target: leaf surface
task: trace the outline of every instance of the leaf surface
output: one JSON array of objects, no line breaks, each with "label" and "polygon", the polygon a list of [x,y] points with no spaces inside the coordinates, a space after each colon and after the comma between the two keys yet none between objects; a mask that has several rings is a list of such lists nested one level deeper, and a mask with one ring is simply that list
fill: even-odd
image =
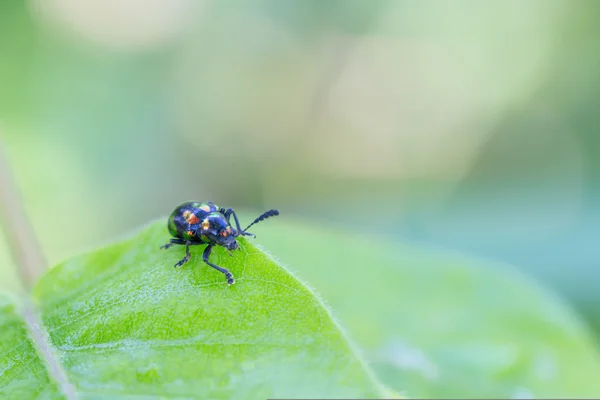
[{"label": "leaf surface", "polygon": [[[164,222],[160,220],[132,238],[96,251],[76,257],[54,268],[40,280],[34,291],[34,299],[57,359],[81,398],[207,399],[295,397],[348,398],[371,398],[383,395],[381,387],[353,349],[323,303],[297,279],[244,239],[240,240],[241,249],[231,257],[222,249],[216,249],[210,261],[230,269],[238,282],[229,288],[223,275],[201,261],[202,246],[192,247],[192,260],[179,270],[172,267],[184,254],[184,247],[176,246],[166,251],[158,249],[169,239]],[[32,387],[32,373],[42,391],[54,393],[56,385],[39,366],[43,364],[27,336],[20,319],[8,305],[0,316],[0,324],[12,326],[6,343],[18,343],[24,350],[6,351],[0,360],[1,389],[10,397],[17,396],[17,390]],[[14,366],[17,362],[22,367],[19,374]]]},{"label": "leaf surface", "polygon": [[269,229],[264,229],[257,240],[308,281],[323,295],[352,337],[361,346],[379,378],[390,387],[412,398],[466,398],[561,397],[566,398],[597,397],[600,393],[600,358],[592,335],[576,314],[551,292],[506,266],[482,262],[446,252],[406,245],[372,235],[360,236],[331,231],[300,222],[293,223],[289,218],[285,221],[273,221]]},{"label": "leaf surface", "polygon": [[35,347],[29,337],[27,327],[19,312],[15,309],[14,300],[6,296],[0,295],[0,398],[28,399],[33,398],[61,398],[58,388],[49,375],[43,362],[39,357]]}]

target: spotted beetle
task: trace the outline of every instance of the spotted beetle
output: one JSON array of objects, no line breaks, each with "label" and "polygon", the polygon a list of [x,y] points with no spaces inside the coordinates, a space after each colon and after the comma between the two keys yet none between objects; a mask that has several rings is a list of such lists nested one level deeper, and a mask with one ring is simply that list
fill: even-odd
[{"label": "spotted beetle", "polygon": [[[171,214],[168,220],[168,229],[173,238],[160,249],[167,249],[174,245],[186,245],[186,256],[173,266],[180,267],[189,261],[191,257],[189,246],[207,244],[203,254],[203,261],[210,266],[223,273],[227,279],[229,285],[235,283],[234,277],[227,269],[220,267],[209,261],[209,257],[214,246],[221,246],[231,251],[238,249],[238,244],[236,240],[238,236],[256,236],[248,231],[251,226],[270,217],[279,215],[279,211],[274,209],[267,211],[254,220],[247,228],[242,230],[237,215],[232,208],[221,208],[211,202],[202,203],[198,202],[186,202],[179,205]],[[233,215],[236,228],[231,227],[230,219]]]}]

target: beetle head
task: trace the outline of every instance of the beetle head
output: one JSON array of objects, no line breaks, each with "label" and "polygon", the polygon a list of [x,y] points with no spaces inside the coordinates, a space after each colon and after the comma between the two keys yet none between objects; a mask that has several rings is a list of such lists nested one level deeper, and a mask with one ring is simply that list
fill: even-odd
[{"label": "beetle head", "polygon": [[239,234],[236,229],[232,228],[226,218],[221,213],[210,213],[201,223],[201,234],[207,237],[215,244],[226,248],[229,250],[234,250],[238,248],[238,244],[236,239]]}]

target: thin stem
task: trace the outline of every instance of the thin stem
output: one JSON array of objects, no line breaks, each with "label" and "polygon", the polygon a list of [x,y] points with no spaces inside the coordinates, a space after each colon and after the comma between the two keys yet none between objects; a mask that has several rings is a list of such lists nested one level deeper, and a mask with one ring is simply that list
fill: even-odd
[{"label": "thin stem", "polygon": [[[7,241],[15,263],[19,271],[23,288],[29,293],[33,285],[46,268],[46,262],[40,247],[37,242],[32,228],[28,221],[15,185],[11,176],[4,150],[3,142],[0,137],[0,217]],[[26,294],[22,299],[22,314],[28,329],[30,336],[37,347],[40,358],[45,362],[49,374],[64,395],[67,400],[74,400],[78,398],[74,386],[70,383],[66,374],[56,356],[33,303]]]},{"label": "thin stem", "polygon": [[23,204],[13,181],[5,153],[3,141],[0,138],[0,219],[12,256],[19,271],[22,285],[25,290],[29,291],[33,285],[46,269],[46,262],[41,249],[37,241],[33,230],[24,211]]}]

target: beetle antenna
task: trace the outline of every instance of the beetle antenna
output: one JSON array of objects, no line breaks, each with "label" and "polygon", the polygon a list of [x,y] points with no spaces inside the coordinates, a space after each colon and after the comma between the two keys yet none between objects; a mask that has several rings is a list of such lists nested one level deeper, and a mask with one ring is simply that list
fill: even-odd
[{"label": "beetle antenna", "polygon": [[277,210],[273,209],[265,212],[253,221],[248,227],[244,229],[245,233],[250,227],[259,222],[271,217],[279,215],[279,211]]}]

